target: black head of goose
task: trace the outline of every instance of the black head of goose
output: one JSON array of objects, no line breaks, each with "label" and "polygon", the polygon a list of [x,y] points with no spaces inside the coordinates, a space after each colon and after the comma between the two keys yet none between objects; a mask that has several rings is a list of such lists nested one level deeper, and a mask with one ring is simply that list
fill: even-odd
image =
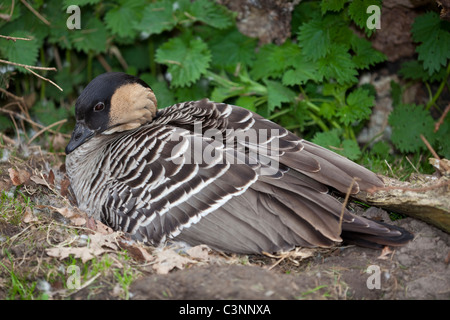
[{"label": "black head of goose", "polygon": [[351,194],[383,185],[382,181],[372,172],[337,154],[300,138],[278,125],[244,108],[206,100],[183,102],[157,111],[157,102],[151,87],[138,78],[122,73],[105,73],[92,80],[80,95],[76,103],[76,125],[66,151],[66,167],[79,208],[113,228],[128,233],[135,239],[157,246],[171,239],[187,242],[191,245],[202,244],[227,252],[252,253],[286,251],[296,246],[313,247],[328,247],[347,239],[369,246],[402,245],[411,239],[412,235],[405,230],[359,217],[345,210],[340,221],[342,204],[329,194],[329,186],[345,194],[356,177]]}]

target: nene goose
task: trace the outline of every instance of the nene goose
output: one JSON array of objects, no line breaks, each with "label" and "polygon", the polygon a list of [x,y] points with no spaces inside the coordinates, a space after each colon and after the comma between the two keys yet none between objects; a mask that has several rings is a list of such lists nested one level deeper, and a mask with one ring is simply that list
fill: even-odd
[{"label": "nene goose", "polygon": [[296,246],[311,247],[330,247],[346,239],[367,246],[402,245],[411,239],[412,235],[403,229],[362,218],[345,210],[340,223],[342,204],[329,193],[329,187],[346,194],[354,177],[359,178],[351,190],[352,195],[384,184],[373,172],[337,154],[300,138],[278,125],[244,108],[206,100],[183,102],[157,111],[156,97],[149,85],[134,76],[115,72],[100,75],[89,83],[76,101],[76,123],[71,139],[66,148],[66,168],[79,208],[116,230],[121,230],[137,240],[157,246],[169,240],[182,241],[192,245],[205,244],[212,248],[227,252],[252,253],[288,251]]}]

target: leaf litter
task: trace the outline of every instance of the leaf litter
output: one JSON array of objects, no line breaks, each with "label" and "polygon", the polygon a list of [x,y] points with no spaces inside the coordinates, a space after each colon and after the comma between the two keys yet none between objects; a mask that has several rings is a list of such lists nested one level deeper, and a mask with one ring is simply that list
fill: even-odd
[{"label": "leaf litter", "polygon": [[[163,277],[186,272],[205,270],[206,277],[208,268],[215,268],[223,273],[230,266],[260,267],[277,275],[293,270],[297,273],[311,265],[316,265],[319,260],[326,265],[326,261],[334,261],[341,258],[343,252],[354,252],[344,248],[337,248],[333,250],[298,248],[291,252],[262,256],[230,255],[213,250],[205,246],[186,247],[178,243],[161,248],[155,248],[132,240],[122,233],[114,231],[99,221],[94,220],[78,209],[70,199],[70,189],[63,168],[48,161],[40,165],[25,163],[9,167],[0,163],[0,188],[10,194],[15,190],[30,197],[32,204],[23,209],[19,226],[12,226],[10,222],[0,221],[0,248],[0,260],[10,271],[13,265],[16,271],[27,275],[27,279],[39,279],[50,283],[50,298],[55,299],[70,296],[75,299],[93,296],[97,298],[114,298],[123,297],[125,287],[117,281],[114,271],[124,275],[130,267],[135,274],[133,283],[139,283],[142,276],[153,275]],[[81,264],[92,268],[103,261],[112,261],[108,270],[88,274],[78,292],[66,289],[63,282],[51,280],[49,276],[53,271],[44,269],[43,265],[50,265],[55,270],[71,263]],[[351,282],[354,277],[346,277],[347,272],[351,267],[324,269],[320,267],[319,271],[310,270],[312,279],[321,287],[328,273],[335,278],[338,274],[336,286],[339,292],[348,290],[348,285],[342,279]],[[404,265],[408,263],[407,248],[391,251],[387,248],[372,255],[376,264],[388,263],[394,265],[398,256],[402,257]],[[10,283],[7,276],[0,265],[0,298],[4,298]],[[419,294],[424,290],[413,287],[409,292]],[[398,271],[390,270],[391,280],[398,276]],[[339,260],[339,265],[345,266],[346,260]],[[334,287],[330,283],[327,290]],[[363,255],[372,253],[364,251]],[[96,289],[103,286],[105,290]],[[444,245],[445,257],[447,252]]]}]

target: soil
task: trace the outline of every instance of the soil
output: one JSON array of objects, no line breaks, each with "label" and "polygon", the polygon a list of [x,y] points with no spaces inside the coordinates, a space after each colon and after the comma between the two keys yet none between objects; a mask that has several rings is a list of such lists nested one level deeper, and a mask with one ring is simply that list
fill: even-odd
[{"label": "soil", "polygon": [[[450,299],[450,271],[448,263],[450,251],[450,235],[423,222],[408,217],[394,223],[413,232],[415,236],[413,241],[401,248],[390,248],[392,252],[350,246],[336,248],[327,252],[320,252],[296,265],[288,260],[269,270],[270,266],[276,263],[274,259],[250,257],[250,266],[240,265],[216,264],[173,271],[166,275],[152,275],[139,279],[133,283],[130,289],[133,299],[299,299]],[[370,212],[376,216],[387,215],[384,211],[375,208]],[[376,288],[376,270],[379,270],[380,287]],[[371,265],[375,272],[370,273],[366,272]]]},{"label": "soil", "polygon": [[[28,174],[21,192],[29,193],[36,210],[22,211],[23,217],[10,216],[20,222],[2,219],[0,223],[0,299],[10,298],[11,270],[29,284],[36,283],[37,290],[44,290],[50,299],[186,299],[249,299],[253,300],[308,299],[349,299],[353,300],[420,299],[450,299],[450,234],[417,219],[409,217],[392,222],[385,210],[373,207],[366,210],[352,203],[352,210],[370,218],[400,226],[415,234],[414,240],[402,247],[376,250],[346,245],[329,249],[309,250],[307,258],[288,254],[274,257],[259,255],[228,255],[210,250],[206,258],[196,259],[186,255],[187,250],[175,254],[188,261],[164,274],[158,274],[154,267],[158,258],[158,249],[138,246],[132,243],[126,248],[128,258],[123,259],[123,246],[119,249],[99,236],[107,247],[99,251],[97,262],[107,254],[112,265],[108,269],[136,275],[124,294],[113,271],[102,271],[83,280],[86,285],[76,292],[69,292],[64,286],[65,278],[51,280],[49,275],[67,267],[69,258],[50,256],[48,249],[58,247],[73,248],[87,246],[78,243],[89,236],[93,245],[93,239],[88,222],[71,226],[78,218],[65,198],[60,193],[68,188],[63,186],[65,179],[58,160],[51,175],[45,166],[33,164],[32,168],[41,168],[41,173],[35,171],[32,177]],[[0,167],[0,190],[14,190],[11,178],[11,164],[3,163]],[[78,265],[93,269],[92,264],[86,263],[81,259],[76,260]],[[22,179],[20,174],[28,165],[16,166],[19,174],[14,178]],[[69,218],[64,210],[54,208],[65,208],[73,215]],[[111,236],[111,231],[106,231],[105,237]],[[50,180],[52,191],[46,186]],[[94,234],[99,235],[99,228]]]}]

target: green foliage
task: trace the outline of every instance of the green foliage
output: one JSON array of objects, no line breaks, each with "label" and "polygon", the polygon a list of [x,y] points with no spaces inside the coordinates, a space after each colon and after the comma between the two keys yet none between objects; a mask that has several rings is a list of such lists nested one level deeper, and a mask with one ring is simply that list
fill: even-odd
[{"label": "green foliage", "polygon": [[393,133],[391,138],[394,144],[403,152],[414,152],[426,148],[420,137],[422,135],[431,143],[433,143],[435,138],[434,131],[434,121],[429,112],[428,112],[420,105],[404,105],[402,104],[397,106],[390,115],[389,122],[393,128]]},{"label": "green foliage", "polygon": [[[403,63],[399,73],[406,79],[423,82],[429,91],[430,99],[426,105],[403,105],[399,99],[395,101],[394,110],[390,116],[389,122],[393,128],[392,141],[401,152],[419,152],[427,148],[419,136],[423,135],[426,139],[439,154],[446,158],[450,157],[449,129],[450,120],[447,116],[437,132],[435,132],[435,119],[431,116],[430,109],[434,107],[439,115],[443,112],[443,106],[439,106],[437,102],[448,82],[450,74],[450,23],[439,19],[438,13],[429,12],[417,17],[414,22],[411,30],[414,41],[418,43],[416,50],[419,59]],[[430,83],[437,85],[437,89],[433,94]],[[395,90],[399,90],[398,86]]]},{"label": "green foliage", "polygon": [[168,71],[171,75],[171,83],[174,87],[190,85],[200,78],[201,75],[205,73],[208,68],[211,58],[211,54],[206,43],[200,39],[184,38],[178,37],[171,39],[165,43],[157,50],[155,61],[168,66]]},{"label": "green foliage", "polygon": [[[69,133],[73,120],[73,104],[82,89],[92,78],[106,70],[123,71],[139,76],[154,89],[161,109],[177,102],[207,97],[215,101],[236,104],[258,113],[294,131],[301,131],[303,136],[354,160],[364,155],[355,138],[370,115],[375,99],[375,90],[369,86],[361,86],[357,83],[361,73],[385,61],[386,56],[372,47],[370,37],[376,30],[368,29],[366,22],[370,14],[366,12],[369,5],[381,5],[381,0],[339,0],[301,1],[292,12],[292,36],[282,44],[258,44],[258,40],[244,35],[238,29],[235,22],[236,14],[214,1],[206,0],[66,0],[62,3],[55,1],[39,1],[31,2],[34,9],[52,24],[47,25],[21,3],[17,3],[10,21],[0,20],[0,34],[19,37],[30,37],[31,41],[11,41],[0,39],[0,58],[19,63],[59,68],[58,73],[48,72],[43,74],[60,85],[64,89],[62,93],[46,82],[41,81],[30,75],[22,68],[6,71],[0,85],[19,95],[37,90],[40,98],[30,112],[34,120],[46,126],[65,118],[72,120],[57,130]],[[399,150],[406,152],[417,152],[425,148],[416,137],[412,138],[401,131],[412,126],[426,136],[443,155],[449,155],[449,142],[442,137],[450,132],[448,121],[444,122],[437,134],[430,134],[431,117],[427,111],[434,106],[449,76],[450,43],[448,22],[442,22],[434,12],[417,17],[412,28],[413,39],[417,44],[418,60],[406,62],[399,73],[408,80],[440,83],[440,91],[436,92],[426,106],[402,106],[401,101],[401,87],[396,87],[395,110],[389,121],[393,129],[392,141]],[[69,5],[79,5],[81,10],[81,29],[70,30],[65,26],[70,14],[65,12]],[[0,115],[1,128],[14,127],[8,117]],[[379,144],[374,146],[373,155],[380,155],[390,149]],[[10,14],[10,4],[0,7],[0,13]]]},{"label": "green foliage", "polygon": [[441,68],[446,66],[450,57],[450,23],[445,21],[441,21],[438,14],[434,12],[429,12],[424,15],[417,17],[412,27],[412,33],[414,41],[421,43],[416,49],[418,54],[418,59],[422,62],[424,68],[428,73],[430,75],[440,70]]}]

